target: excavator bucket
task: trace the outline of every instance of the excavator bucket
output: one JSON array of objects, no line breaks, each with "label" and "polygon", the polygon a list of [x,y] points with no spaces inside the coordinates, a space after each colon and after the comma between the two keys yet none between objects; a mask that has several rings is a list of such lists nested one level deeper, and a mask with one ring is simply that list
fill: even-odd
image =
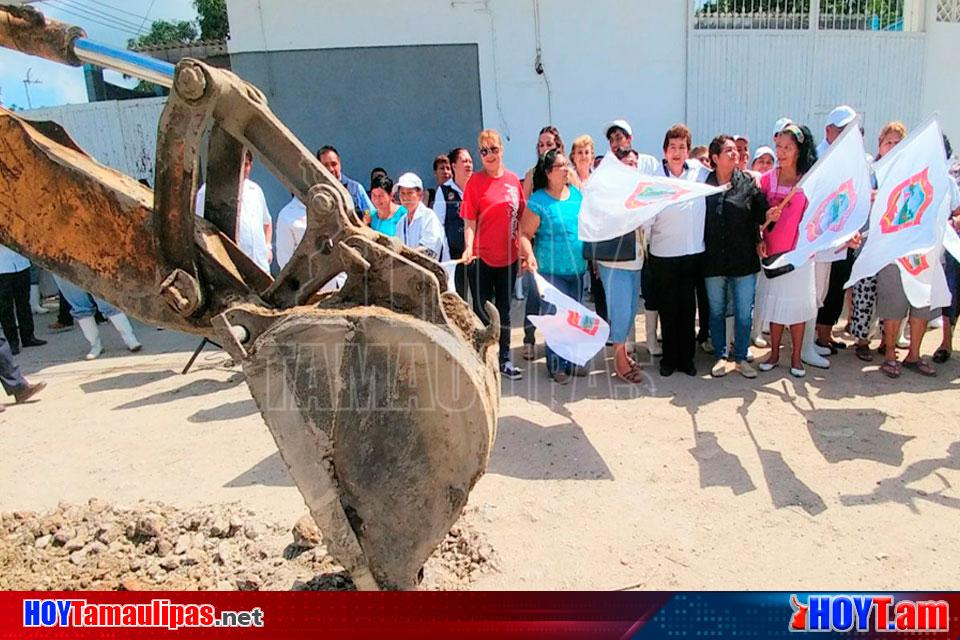
[{"label": "excavator bucket", "polygon": [[[155,192],[89,158],[63,129],[51,123],[33,123],[0,108],[0,211],[0,241],[148,323],[206,336],[222,345],[242,367],[249,388],[330,551],[363,590],[416,588],[424,562],[460,515],[471,489],[485,470],[495,433],[500,395],[495,349],[499,319],[492,304],[486,308],[492,323],[485,328],[461,298],[446,291],[446,273],[435,261],[361,225],[347,191],[270,111],[261,92],[232,74],[189,59],[180,62],[169,82],[172,88],[159,128]],[[247,148],[307,207],[305,236],[276,281],[258,268],[235,244],[241,159]],[[0,45],[73,64],[78,33],[29,9],[0,6]],[[204,220],[194,215],[199,151],[205,143],[209,150]],[[323,292],[324,285],[343,273],[347,282],[339,291]]]}]

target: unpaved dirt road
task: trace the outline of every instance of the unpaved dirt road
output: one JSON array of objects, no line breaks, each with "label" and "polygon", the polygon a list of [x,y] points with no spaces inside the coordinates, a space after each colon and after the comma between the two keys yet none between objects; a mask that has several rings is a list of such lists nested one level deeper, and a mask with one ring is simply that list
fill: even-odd
[{"label": "unpaved dirt road", "polygon": [[[881,588],[954,589],[960,582],[956,529],[960,507],[959,363],[955,360],[940,367],[940,376],[929,381],[907,370],[896,382],[842,351],[829,372],[809,369],[806,380],[791,379],[783,367],[751,381],[732,374],[722,379],[709,379],[710,358],[700,354],[701,377],[660,378],[651,366],[648,384],[629,388],[599,371],[564,388],[547,381],[541,360],[527,370],[526,380],[505,385],[497,442],[487,473],[472,492],[468,520],[498,554],[500,571],[485,576],[471,586],[489,589],[794,589]],[[84,362],[85,345],[78,331],[49,336],[41,319],[40,332],[51,344],[25,351],[19,359],[27,374],[51,385],[39,401],[0,413],[0,511],[51,509],[62,500],[82,504],[93,496],[124,507],[145,499],[184,508],[237,501],[267,521],[288,528],[306,511],[236,368],[225,367],[226,354],[209,347],[188,376],[179,373],[198,340],[188,336],[139,326],[145,350],[136,356],[126,352],[110,326],[102,327],[107,351],[99,361]],[[927,335],[926,353],[932,352],[939,334]]]}]

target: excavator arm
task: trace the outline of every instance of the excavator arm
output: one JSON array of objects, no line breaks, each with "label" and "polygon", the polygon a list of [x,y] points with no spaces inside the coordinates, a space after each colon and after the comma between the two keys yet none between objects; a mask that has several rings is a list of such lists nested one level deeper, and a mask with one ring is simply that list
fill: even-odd
[{"label": "excavator arm", "polygon": [[[154,191],[90,158],[58,124],[31,121],[0,109],[0,242],[148,323],[216,339],[242,366],[248,386],[309,509],[322,530],[329,549],[362,588],[414,589],[422,565],[461,513],[469,493],[485,469],[495,434],[500,384],[493,347],[499,330],[496,310],[488,304],[492,325],[484,327],[460,297],[446,291],[446,273],[436,262],[360,224],[347,191],[271,112],[260,90],[231,73],[188,58],[166,70],[162,63],[88,42],[83,31],[48,19],[32,9],[0,5],[0,45],[68,64],[88,60],[168,85],[171,91],[159,125]],[[243,149],[249,149],[307,208],[307,228],[302,242],[276,280],[259,269],[235,244]],[[193,214],[200,152],[206,144],[208,164],[204,219]],[[345,287],[334,293],[319,293],[321,287],[342,271],[348,275]]]}]

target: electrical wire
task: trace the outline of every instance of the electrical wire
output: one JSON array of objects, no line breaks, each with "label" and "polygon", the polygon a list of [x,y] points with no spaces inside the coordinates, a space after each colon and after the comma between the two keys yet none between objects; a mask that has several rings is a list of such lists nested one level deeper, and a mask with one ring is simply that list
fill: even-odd
[{"label": "electrical wire", "polygon": [[[68,8],[54,4],[49,5],[58,11],[87,21],[91,23],[118,31],[126,34],[130,36],[135,36],[139,35],[135,30],[98,20],[85,14],[73,11]],[[57,2],[57,0],[45,0],[48,2]]]},{"label": "electrical wire", "polygon": [[81,12],[89,17],[130,29],[136,32],[139,28],[138,24],[125,18],[109,15],[99,9],[83,5],[76,0],[50,0],[78,12]]}]

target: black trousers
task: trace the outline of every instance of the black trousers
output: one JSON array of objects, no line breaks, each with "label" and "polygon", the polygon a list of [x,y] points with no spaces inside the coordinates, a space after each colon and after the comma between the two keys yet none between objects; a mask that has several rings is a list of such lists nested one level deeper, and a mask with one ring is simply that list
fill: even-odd
[{"label": "black trousers", "polygon": [[0,332],[0,384],[8,395],[12,395],[17,392],[29,385],[22,375],[18,365],[14,360],[10,346],[4,335]]},{"label": "black trousers", "polygon": [[59,294],[59,305],[57,322],[65,326],[73,326],[74,322],[71,313],[70,315],[71,308],[70,304],[62,294]]},{"label": "black trousers", "polygon": [[33,339],[34,335],[34,324],[29,300],[30,294],[30,273],[28,268],[19,272],[0,274],[0,324],[6,339],[12,347]]},{"label": "black trousers", "polygon": [[702,343],[709,340],[709,319],[710,315],[709,304],[706,289],[705,279],[702,274],[698,274],[696,285],[696,298],[699,327],[697,334],[697,342]]},{"label": "black trousers", "polygon": [[701,254],[666,258],[650,256],[649,261],[653,283],[655,290],[662,293],[657,301],[662,333],[662,353],[661,366],[680,370],[688,368],[693,365],[696,343],[696,332],[695,317],[697,309],[696,291],[697,282],[701,275]]},{"label": "black trousers", "polygon": [[490,322],[483,305],[488,301],[492,301],[500,316],[499,360],[501,364],[510,360],[510,330],[511,326],[510,311],[513,289],[518,266],[516,262],[504,267],[494,267],[487,264],[478,258],[468,266],[469,283],[473,302],[474,311],[485,325]]},{"label": "black trousers", "polygon": [[606,322],[609,322],[606,294],[602,281],[598,274],[599,266],[591,260],[588,264],[588,271],[590,279],[590,289],[597,315]]},{"label": "black trousers", "polygon": [[466,301],[468,298],[468,292],[469,288],[467,272],[467,267],[462,264],[457,264],[455,268],[454,277],[454,285],[456,293]]},{"label": "black trousers", "polygon": [[849,250],[846,259],[832,263],[827,294],[825,297],[823,306],[818,310],[817,325],[834,326],[842,315],[845,295],[844,285],[851,274],[853,262],[853,252]]}]

